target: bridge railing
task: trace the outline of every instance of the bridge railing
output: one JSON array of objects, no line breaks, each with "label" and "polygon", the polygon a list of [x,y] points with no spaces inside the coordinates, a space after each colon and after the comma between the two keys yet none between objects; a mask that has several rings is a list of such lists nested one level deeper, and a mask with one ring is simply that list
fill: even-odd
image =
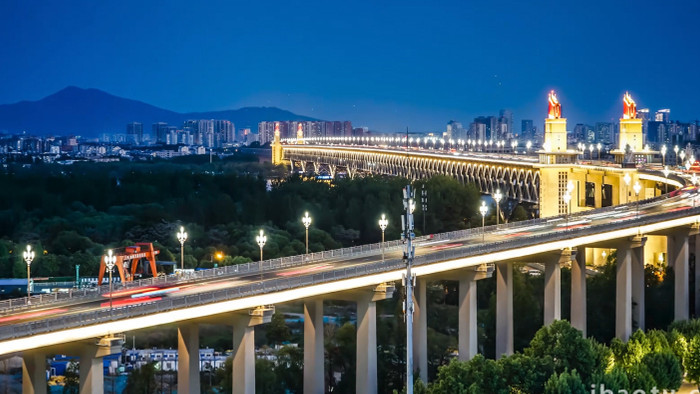
[{"label": "bridge railing", "polygon": [[[173,298],[167,298],[151,303],[81,313],[14,325],[0,327],[0,340],[24,337],[61,330],[135,317],[222,301],[237,299],[271,292],[292,289],[405,268],[403,259],[391,259],[382,262],[343,268],[312,274],[294,277],[275,278],[259,282],[246,284],[227,289],[222,289]],[[459,258],[480,255],[548,242],[568,239],[572,235],[581,236],[640,226],[700,213],[700,206],[685,210],[669,212],[648,216],[636,217],[626,220],[587,227],[529,236],[488,243],[480,243],[457,249],[446,249],[438,252],[416,257],[414,261],[415,265],[422,265]],[[476,233],[475,229],[463,231]],[[535,219],[541,221],[546,219]]]},{"label": "bridge railing", "polygon": [[[262,262],[253,262],[215,268],[177,275],[172,275],[141,279],[131,282],[113,283],[113,291],[151,286],[169,286],[188,283],[209,278],[219,278],[232,277],[249,273],[262,273],[266,271],[299,266],[309,263],[317,263],[338,258],[347,258],[381,251],[382,243],[375,243],[345,248],[266,260]],[[109,293],[109,285],[103,285],[95,287],[80,289],[72,289],[67,292],[35,295],[28,299],[24,297],[0,301],[0,314],[6,314],[28,309],[68,303],[78,300],[87,301],[102,298]],[[491,232],[497,230],[507,229],[517,226],[523,226],[539,224],[558,219],[564,219],[566,214],[553,217],[532,219],[525,221],[512,222],[468,229],[417,237],[416,242],[434,240],[438,241],[465,238],[475,233]],[[385,241],[385,251],[391,251],[403,246],[403,242],[399,240]],[[596,209],[598,213],[632,207],[634,203]],[[667,198],[665,195],[642,201],[644,204]],[[586,215],[587,211],[569,215],[571,221],[580,215]]]}]

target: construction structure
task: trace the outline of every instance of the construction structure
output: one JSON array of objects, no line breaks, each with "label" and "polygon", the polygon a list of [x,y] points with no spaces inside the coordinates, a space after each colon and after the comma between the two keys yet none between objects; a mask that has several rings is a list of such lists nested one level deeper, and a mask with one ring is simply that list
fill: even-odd
[{"label": "construction structure", "polygon": [[[155,250],[152,243],[137,243],[131,246],[115,250],[116,262],[114,266],[118,272],[122,283],[133,281],[135,277],[153,276],[157,275],[156,261],[155,256],[159,254],[159,250]],[[101,259],[98,277],[98,284],[101,284],[106,272],[106,268],[105,255]]]}]

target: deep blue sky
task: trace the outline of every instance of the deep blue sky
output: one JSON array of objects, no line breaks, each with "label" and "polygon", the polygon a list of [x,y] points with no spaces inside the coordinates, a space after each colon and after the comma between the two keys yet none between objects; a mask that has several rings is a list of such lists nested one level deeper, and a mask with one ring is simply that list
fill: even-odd
[{"label": "deep blue sky", "polygon": [[513,110],[518,131],[520,118],[533,118],[539,126],[546,114],[546,92],[556,88],[569,124],[620,118],[622,93],[629,89],[640,107],[671,108],[671,119],[689,121],[700,117],[700,2],[694,0],[588,1],[408,1],[212,1],[202,6],[194,1],[61,1],[5,0],[0,3],[0,103],[39,99],[69,85],[94,88],[181,112],[225,109],[246,106],[275,106],[323,119],[352,120],[354,124],[384,131],[413,130],[442,130],[450,118],[468,124],[474,116],[496,114],[501,107]]}]

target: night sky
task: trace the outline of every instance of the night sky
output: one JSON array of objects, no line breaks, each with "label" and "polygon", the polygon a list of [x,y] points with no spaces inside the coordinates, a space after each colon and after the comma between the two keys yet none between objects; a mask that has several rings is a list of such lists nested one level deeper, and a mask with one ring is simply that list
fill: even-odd
[{"label": "night sky", "polygon": [[522,118],[534,119],[540,128],[546,113],[546,92],[556,89],[571,130],[575,123],[617,120],[620,116],[622,95],[629,89],[640,108],[671,108],[671,119],[689,121],[700,118],[700,1],[638,1],[428,1],[228,1],[199,3],[194,1],[55,1],[7,0],[0,2],[0,104],[39,99],[69,85],[94,88],[180,112],[217,110],[250,106],[275,106],[305,115],[331,120],[352,120],[354,125],[387,132],[403,130],[442,130],[451,118],[467,124],[477,115],[497,115],[501,107],[514,111],[516,131]]}]

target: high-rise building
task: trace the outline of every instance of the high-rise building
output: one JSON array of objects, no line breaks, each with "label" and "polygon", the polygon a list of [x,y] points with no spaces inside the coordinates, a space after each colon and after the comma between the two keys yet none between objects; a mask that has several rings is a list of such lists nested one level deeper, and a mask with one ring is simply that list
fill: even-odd
[{"label": "high-rise building", "polygon": [[220,147],[224,144],[229,144],[233,143],[236,139],[235,130],[235,125],[228,120],[215,120],[214,123],[215,147]]},{"label": "high-rise building", "polygon": [[513,128],[513,116],[512,111],[506,109],[502,109],[499,113],[498,126],[498,132],[496,138],[498,140],[509,140],[515,137],[515,131]]},{"label": "high-rise building", "polygon": [[657,121],[667,123],[671,122],[670,121],[670,109],[661,109],[657,111],[656,111],[654,120]]},{"label": "high-rise building", "polygon": [[139,145],[143,140],[143,127],[142,123],[136,122],[128,123],[126,129],[127,135],[127,142],[132,144]]},{"label": "high-rise building", "polygon": [[167,144],[168,140],[169,128],[167,123],[162,122],[152,123],[152,135],[156,140],[157,143]]},{"label": "high-rise building", "polygon": [[616,141],[615,136],[615,127],[613,123],[605,122],[597,122],[595,125],[595,142],[606,143],[613,143],[613,141]]},{"label": "high-rise building", "polygon": [[535,131],[534,124],[533,120],[523,119],[521,122],[521,135],[520,137],[524,140],[530,140],[534,139],[535,135]]}]

